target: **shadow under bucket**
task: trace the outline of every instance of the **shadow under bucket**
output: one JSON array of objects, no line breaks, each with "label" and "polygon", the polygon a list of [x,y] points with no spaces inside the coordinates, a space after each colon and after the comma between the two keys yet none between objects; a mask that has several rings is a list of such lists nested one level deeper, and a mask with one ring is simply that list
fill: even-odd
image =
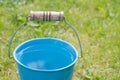
[{"label": "shadow under bucket", "polygon": [[78,57],[77,50],[69,43],[65,41],[59,39],[53,38],[37,38],[35,39],[29,40],[19,45],[14,51],[14,58],[16,61],[18,65],[18,68],[21,80],[72,80],[73,71],[75,62],[77,61]]}]

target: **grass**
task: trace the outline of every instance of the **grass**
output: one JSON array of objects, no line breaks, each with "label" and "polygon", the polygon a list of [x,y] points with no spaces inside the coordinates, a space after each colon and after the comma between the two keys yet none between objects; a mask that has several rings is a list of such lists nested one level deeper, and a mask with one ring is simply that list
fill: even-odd
[{"label": "grass", "polygon": [[[118,0],[65,0],[67,1],[59,0],[40,0],[42,1],[36,0],[0,0],[0,80],[19,80],[18,72],[17,71],[17,67],[14,60],[13,59],[9,59],[7,54],[8,52],[8,43],[13,33],[17,27],[18,26],[25,21],[25,17],[28,16],[31,10],[36,11],[41,10],[46,11],[44,10],[51,11],[64,11],[66,19],[74,25],[78,32],[81,39],[82,44],[83,48],[83,58],[79,59],[76,64],[73,77],[73,80],[119,80],[120,78],[120,26],[119,28],[120,22],[120,1]],[[36,22],[32,22],[30,21],[27,26],[20,30],[17,34],[13,42],[12,48],[12,52],[16,46],[22,42],[29,39],[39,37],[54,37],[63,39],[70,42],[79,50],[79,47],[76,39],[72,31],[62,22],[39,22],[41,23]]]}]

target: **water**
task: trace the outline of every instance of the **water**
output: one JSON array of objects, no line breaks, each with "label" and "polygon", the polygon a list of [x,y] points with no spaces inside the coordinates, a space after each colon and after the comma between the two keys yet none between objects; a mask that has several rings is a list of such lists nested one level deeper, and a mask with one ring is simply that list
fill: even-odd
[{"label": "water", "polygon": [[74,59],[73,58],[71,54],[71,52],[70,54],[67,50],[58,48],[56,47],[52,48],[54,47],[45,48],[43,47],[42,49],[38,49],[38,47],[36,48],[34,49],[36,50],[32,49],[32,48],[23,53],[20,57],[20,62],[26,66],[33,69],[48,70],[54,70],[65,67],[72,63]]}]

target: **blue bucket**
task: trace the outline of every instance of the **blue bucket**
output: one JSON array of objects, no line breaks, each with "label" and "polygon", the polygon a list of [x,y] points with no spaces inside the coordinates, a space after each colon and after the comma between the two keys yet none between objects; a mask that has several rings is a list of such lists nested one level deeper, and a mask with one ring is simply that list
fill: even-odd
[{"label": "blue bucket", "polygon": [[15,59],[17,63],[20,76],[21,80],[72,80],[73,71],[76,60],[77,62],[78,57],[77,50],[69,43],[65,41],[59,39],[53,38],[37,38],[35,39],[29,40],[19,45],[14,51],[14,59]]}]

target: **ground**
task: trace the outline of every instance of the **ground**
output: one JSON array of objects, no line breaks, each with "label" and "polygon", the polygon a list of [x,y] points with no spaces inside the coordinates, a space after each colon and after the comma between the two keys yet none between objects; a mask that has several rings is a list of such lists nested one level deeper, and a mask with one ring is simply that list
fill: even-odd
[{"label": "ground", "polygon": [[[40,11],[38,10],[47,11],[64,11],[64,14],[66,18],[70,23],[74,25],[78,33],[81,40],[83,51],[83,58],[80,58],[77,62],[75,66],[73,78],[73,80],[119,80],[120,78],[120,0],[0,0],[0,80],[19,80],[19,78],[16,64],[14,59],[9,59],[8,56],[8,47],[9,41],[13,33],[18,26],[25,21],[25,17],[30,15],[30,11]],[[77,49],[80,56],[79,48],[76,37],[75,36],[71,29],[62,22],[37,22],[29,21],[27,25],[19,31],[14,39],[11,52],[13,52],[14,48],[22,42],[27,40],[30,39],[40,37],[53,37],[62,39],[67,41],[74,45]]]}]

